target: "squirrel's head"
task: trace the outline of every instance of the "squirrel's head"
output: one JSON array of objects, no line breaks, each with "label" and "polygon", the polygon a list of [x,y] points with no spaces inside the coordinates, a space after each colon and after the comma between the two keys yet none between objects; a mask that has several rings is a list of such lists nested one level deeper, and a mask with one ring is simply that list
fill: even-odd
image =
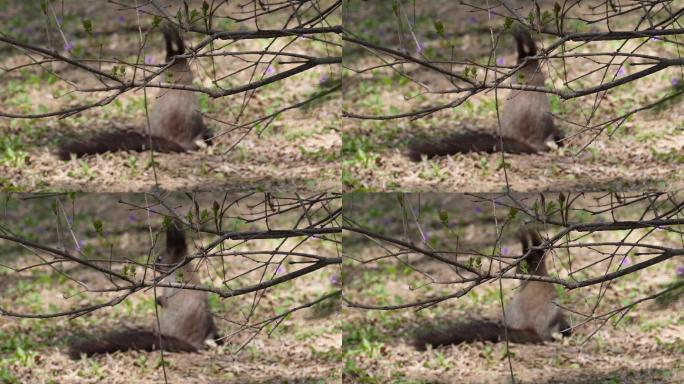
[{"label": "squirrel's head", "polygon": [[517,61],[519,65],[521,63],[528,57],[536,56],[538,52],[537,47],[529,32],[521,27],[514,30],[513,34],[516,41],[518,53],[518,57]]},{"label": "squirrel's head", "polygon": [[171,58],[177,55],[181,55],[185,53],[185,47],[184,42],[180,34],[178,27],[169,24],[162,27],[162,32],[164,36],[166,45],[166,62],[171,61]]}]

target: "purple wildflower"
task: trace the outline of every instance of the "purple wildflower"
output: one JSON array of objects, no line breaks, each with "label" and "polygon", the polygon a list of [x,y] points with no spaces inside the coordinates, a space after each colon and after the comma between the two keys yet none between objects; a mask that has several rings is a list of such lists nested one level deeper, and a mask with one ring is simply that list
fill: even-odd
[{"label": "purple wildflower", "polygon": [[46,232],[45,228],[41,225],[40,225],[36,227],[36,232],[39,234],[44,234]]},{"label": "purple wildflower", "polygon": [[281,263],[281,265],[278,266],[275,272],[276,274],[280,274],[285,272],[285,268],[284,268]]},{"label": "purple wildflower", "polygon": [[430,232],[428,230],[424,230],[426,231],[421,232],[421,235],[423,242],[427,242],[430,238]]},{"label": "purple wildflower", "polygon": [[59,24],[61,25],[63,20],[62,16],[57,16],[56,19],[58,23]]},{"label": "purple wildflower", "polygon": [[81,251],[84,245],[84,241],[79,239],[76,243],[76,251]]},{"label": "purple wildflower", "polygon": [[497,66],[501,66],[504,65],[505,61],[503,57],[498,57],[496,60],[496,64]]},{"label": "purple wildflower", "polygon": [[482,212],[482,209],[478,206],[477,205],[474,209],[474,212],[478,214]]},{"label": "purple wildflower", "polygon": [[319,81],[319,85],[322,85],[328,82],[329,78],[328,74],[324,74],[320,77]]},{"label": "purple wildflower", "polygon": [[673,78],[672,77],[671,82],[672,86],[676,88],[677,87],[679,87],[681,83],[681,79],[677,77]]},{"label": "purple wildflower", "polygon": [[69,216],[67,216],[66,219],[68,225],[71,226],[72,226],[73,222],[73,218]]},{"label": "purple wildflower", "polygon": [[29,27],[26,28],[25,31],[26,34],[29,35],[33,34],[34,30],[33,28],[29,26]]},{"label": "purple wildflower", "polygon": [[137,217],[136,216],[134,213],[130,213],[128,216],[128,221],[132,223],[136,222],[137,221]]},{"label": "purple wildflower", "polygon": [[387,227],[391,224],[391,220],[388,218],[384,218],[382,222],[383,222],[383,226],[386,227]]},{"label": "purple wildflower", "polygon": [[502,247],[501,249],[501,253],[504,255],[509,255],[510,251],[509,248],[505,247]]},{"label": "purple wildflower", "polygon": [[472,15],[467,18],[467,22],[471,24],[475,24],[477,23],[477,19],[476,17]]},{"label": "purple wildflower", "polygon": [[121,23],[121,24],[125,22],[125,17],[123,15],[119,15],[117,18],[117,22]]},{"label": "purple wildflower", "polygon": [[153,64],[154,61],[152,56],[148,55],[147,54],[144,58],[144,63],[148,65]]},{"label": "purple wildflower", "polygon": [[675,271],[677,276],[680,277],[684,277],[684,265],[677,266]]},{"label": "purple wildflower", "polygon": [[624,76],[626,72],[624,68],[624,67],[621,66],[616,73],[617,77],[619,77]]},{"label": "purple wildflower", "polygon": [[378,28],[377,33],[380,37],[382,37],[386,35],[386,33],[383,27],[379,27],[381,28]]},{"label": "purple wildflower", "polygon": [[332,275],[330,278],[330,283],[333,285],[337,285],[338,281],[338,276],[336,275]]},{"label": "purple wildflower", "polygon": [[417,41],[416,44],[416,53],[420,54],[423,50],[424,49],[424,45],[419,41]]},{"label": "purple wildflower", "polygon": [[270,65],[266,68],[265,73],[268,75],[270,75],[274,73],[275,72],[274,68]]},{"label": "purple wildflower", "polygon": [[631,263],[631,259],[630,261],[629,257],[625,257],[622,261],[621,265],[624,266],[629,266]]},{"label": "purple wildflower", "polygon": [[67,40],[64,44],[64,50],[68,52],[69,52],[76,46],[73,43]]}]

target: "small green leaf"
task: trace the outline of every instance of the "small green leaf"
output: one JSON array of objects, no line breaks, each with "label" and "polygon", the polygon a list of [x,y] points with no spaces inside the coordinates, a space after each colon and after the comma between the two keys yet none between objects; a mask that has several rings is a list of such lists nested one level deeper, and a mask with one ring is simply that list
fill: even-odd
[{"label": "small green leaf", "polygon": [[547,213],[547,215],[553,213],[556,209],[556,205],[554,201],[549,201],[551,202],[548,202],[545,208],[545,213]]},{"label": "small green leaf", "polygon": [[434,23],[434,27],[437,33],[440,37],[444,38],[444,25],[442,21],[438,20],[437,19]]},{"label": "small green leaf", "polygon": [[514,207],[511,207],[509,210],[508,217],[510,220],[514,219],[517,215],[518,211],[519,210]]},{"label": "small green leaf", "polygon": [[517,82],[520,83],[524,83],[525,79],[525,75],[523,73],[519,72],[516,74]]},{"label": "small green leaf", "polygon": [[89,19],[83,19],[82,22],[83,26],[85,30],[88,35],[92,36],[92,21]]},{"label": "small green leaf", "polygon": [[504,30],[506,31],[510,30],[511,27],[513,23],[513,19],[511,18],[506,17],[504,23]]},{"label": "small green leaf", "polygon": [[440,211],[439,214],[439,216],[440,220],[445,227],[448,226],[449,217],[448,212],[444,211]]},{"label": "small green leaf", "polygon": [[103,222],[99,219],[94,219],[92,223],[93,225],[93,227],[98,234],[102,235],[103,233]]},{"label": "small green leaf", "polygon": [[200,18],[200,12],[195,9],[193,9],[190,14],[190,22],[192,23],[198,19]]}]

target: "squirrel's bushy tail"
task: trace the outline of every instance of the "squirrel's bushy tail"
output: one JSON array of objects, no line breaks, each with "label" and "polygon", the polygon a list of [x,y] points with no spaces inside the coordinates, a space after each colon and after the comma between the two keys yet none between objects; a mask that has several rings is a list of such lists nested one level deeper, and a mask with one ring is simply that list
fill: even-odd
[{"label": "squirrel's bushy tail", "polygon": [[483,320],[474,320],[458,324],[454,324],[437,329],[431,329],[417,335],[414,340],[414,346],[420,350],[425,350],[428,344],[436,347],[446,345],[458,344],[466,342],[486,341],[495,342],[506,340],[517,343],[537,343],[542,341],[535,331],[523,330],[507,329],[499,322]]},{"label": "squirrel's bushy tail", "polygon": [[491,153],[500,152],[502,148],[502,141],[504,152],[511,153],[537,153],[538,150],[526,143],[507,137],[502,138],[488,133],[464,133],[462,134],[454,135],[439,139],[423,139],[417,140],[409,144],[409,150],[408,157],[414,161],[420,161],[422,156],[426,156],[430,158],[437,156],[452,155],[458,153],[483,152]]},{"label": "squirrel's bushy tail", "polygon": [[65,161],[70,159],[72,153],[81,158],[86,155],[118,151],[135,151],[139,152],[151,149],[158,152],[183,152],[187,150],[184,147],[177,143],[164,138],[146,135],[140,132],[132,131],[118,131],[114,132],[102,133],[88,139],[69,141],[60,144],[58,149],[57,154],[60,159]]},{"label": "squirrel's bushy tail", "polygon": [[185,341],[172,337],[165,336],[151,331],[130,329],[116,332],[108,333],[98,338],[92,338],[79,340],[71,344],[68,351],[68,355],[73,359],[77,359],[83,354],[90,356],[96,354],[112,353],[117,351],[140,350],[150,351],[161,349],[172,352],[194,352],[198,349]]}]

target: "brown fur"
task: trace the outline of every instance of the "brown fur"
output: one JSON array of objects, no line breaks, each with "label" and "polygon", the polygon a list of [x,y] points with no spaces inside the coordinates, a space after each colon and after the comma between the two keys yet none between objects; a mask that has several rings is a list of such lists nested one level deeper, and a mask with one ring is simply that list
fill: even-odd
[{"label": "brown fur", "polygon": [[[553,335],[558,333],[569,334],[569,325],[562,311],[554,302],[557,298],[554,286],[550,283],[535,281],[524,281],[508,306],[504,307],[506,324],[510,329],[523,329],[535,332],[539,337],[541,341],[553,341]],[[516,272],[523,274],[527,269],[527,274],[542,276],[548,276],[544,258],[545,254],[544,250],[539,249],[533,250],[532,247],[542,246],[543,242],[538,232],[530,230],[519,231],[518,237],[522,243],[524,253],[529,255],[525,258],[528,267],[523,268],[522,263],[518,265]]]},{"label": "brown fur", "polygon": [[[553,340],[555,335],[559,333],[563,336],[569,336],[571,332],[569,324],[560,308],[553,303],[557,298],[553,284],[534,281],[524,281],[510,303],[504,307],[505,319],[505,326],[503,317],[498,320],[478,320],[450,325],[439,329],[433,329],[419,333],[415,339],[414,346],[422,350],[428,345],[438,346],[478,341],[488,341],[495,342],[507,340],[518,343],[539,343]],[[543,242],[538,232],[530,230],[521,230],[517,236],[521,241],[526,268],[521,261],[515,272],[541,276],[548,276],[545,264],[544,250],[531,248],[541,246]]]},{"label": "brown fur", "polygon": [[[545,93],[519,90],[512,90],[504,104],[501,114],[500,122],[503,141],[503,147],[501,147],[501,140],[498,135],[487,133],[467,133],[454,135],[438,140],[420,140],[412,142],[409,146],[408,157],[414,161],[419,161],[422,156],[431,157],[458,153],[479,152],[497,152],[502,150],[511,153],[531,153],[544,152],[550,149],[548,142],[554,140],[558,146],[562,145],[563,134],[555,125],[551,116],[549,99]],[[537,55],[537,48],[529,33],[524,30],[518,30],[514,35],[518,50],[518,64],[526,62],[524,66],[519,70],[512,81],[515,84],[519,83],[534,86],[544,86],[544,79],[538,60],[528,58]]]},{"label": "brown fur", "polygon": [[159,137],[151,137],[140,132],[132,131],[120,131],[99,134],[85,141],[74,141],[63,143],[59,148],[57,152],[59,159],[66,161],[70,159],[72,154],[77,157],[81,157],[88,154],[102,153],[112,151],[143,151],[151,148],[155,151],[168,153],[175,152],[183,152],[187,150],[184,147],[173,141]]},{"label": "brown fur", "polygon": [[[153,330],[125,330],[108,333],[99,337],[76,341],[69,348],[68,355],[76,360],[82,353],[88,356],[95,354],[110,353],[117,351],[140,350],[155,350],[161,347],[168,351],[183,352],[194,352],[205,348],[205,341],[218,337],[217,330],[210,312],[207,292],[202,291],[163,287],[156,301],[160,307],[158,319],[154,321]],[[166,249],[158,258],[156,262],[157,269],[163,272],[168,272],[175,266],[183,262],[187,253],[187,246],[183,232],[173,224],[166,229]],[[181,273],[175,272],[164,278],[161,283],[169,283],[173,282],[195,284],[199,283],[196,274],[189,263],[179,269]],[[177,282],[179,276],[184,277]]]},{"label": "brown fur", "polygon": [[131,330],[108,333],[98,338],[82,340],[76,342],[70,345],[68,352],[69,357],[73,359],[77,359],[83,354],[89,356],[117,351],[142,350],[149,351],[160,349],[171,352],[193,352],[198,351],[196,347],[183,340],[158,334],[149,330]]},{"label": "brown fur", "polygon": [[415,348],[419,350],[425,350],[428,345],[435,347],[471,342],[482,341],[497,342],[504,341],[507,337],[509,341],[517,343],[536,343],[540,342],[538,335],[534,331],[524,330],[508,329],[507,331],[501,322],[488,320],[472,320],[472,321],[453,324],[445,327],[435,329],[431,329],[418,334],[414,342]]},{"label": "brown fur", "polygon": [[[210,312],[207,292],[177,288],[163,288],[157,299],[158,304],[163,308],[159,317],[159,329],[154,328],[162,334],[187,341],[198,349],[202,349],[206,340],[216,336],[217,330]],[[167,251],[158,258],[157,263],[163,270],[182,262],[188,252],[183,232],[171,224],[167,230]],[[171,274],[161,281],[164,283],[185,283],[196,285],[200,282],[192,266],[188,263],[180,269],[180,273]],[[182,280],[178,278],[182,275]]]},{"label": "brown fur", "polygon": [[[175,89],[161,88],[158,97],[149,113],[149,131],[144,133],[129,131],[102,133],[88,139],[68,141],[61,144],[56,153],[61,160],[69,160],[73,153],[77,158],[86,155],[114,151],[129,150],[138,152],[150,149],[161,152],[180,152],[196,150],[207,144],[211,144],[211,133],[204,124],[199,108],[199,101],[197,96],[194,92]],[[192,85],[193,77],[187,59],[177,59],[174,63],[162,76],[164,81],[177,84]],[[170,26],[163,28],[166,45],[166,57],[168,63],[176,56],[185,53],[185,47],[178,30]]]},{"label": "brown fur", "polygon": [[[506,137],[501,138],[485,133],[468,133],[448,137],[437,141],[429,139],[418,140],[413,142],[410,147],[408,157],[413,161],[420,161],[422,156],[429,158],[457,153],[480,152],[494,153],[499,151],[503,148],[505,152],[522,154],[537,153],[537,149],[526,143]],[[501,144],[503,140],[503,147]]]}]

